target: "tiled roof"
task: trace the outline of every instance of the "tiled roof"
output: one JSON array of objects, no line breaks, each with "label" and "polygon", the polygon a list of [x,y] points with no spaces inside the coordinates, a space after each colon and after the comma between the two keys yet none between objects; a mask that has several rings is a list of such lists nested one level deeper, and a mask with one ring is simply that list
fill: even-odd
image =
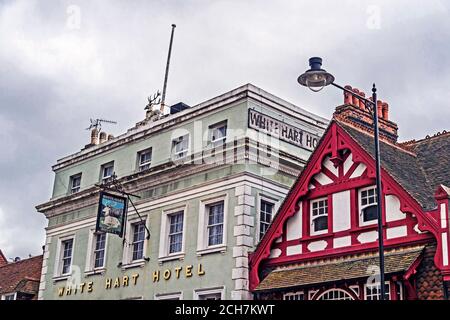
[{"label": "tiled roof", "polygon": [[[436,205],[434,194],[439,184],[450,185],[450,135],[442,135],[441,137],[435,138],[429,138],[410,146],[410,148],[413,152],[403,149],[399,146],[393,145],[380,141],[380,150],[381,166],[426,210],[434,209]],[[367,152],[374,158],[374,137],[340,122],[336,123],[342,128]]]},{"label": "tiled roof", "polygon": [[16,292],[20,292],[36,294],[38,289],[41,272],[43,257],[42,255],[0,266],[0,294]]},{"label": "tiled roof", "polygon": [[417,155],[418,161],[423,169],[429,183],[435,191],[440,184],[450,187],[450,133],[446,132],[439,135],[416,142],[411,146]]},{"label": "tiled roof", "polygon": [[0,249],[0,266],[7,264],[8,262],[2,251]]},{"label": "tiled roof", "polygon": [[[358,256],[346,257],[340,259],[330,260],[290,267],[277,269],[269,273],[263,281],[258,286],[254,291],[261,291],[303,286],[324,283],[340,281],[350,279],[367,278],[372,274],[370,266],[379,266],[378,251],[372,253]],[[385,252],[385,274],[393,274],[407,271],[420,256],[425,246],[415,246],[417,247],[404,248]]]}]

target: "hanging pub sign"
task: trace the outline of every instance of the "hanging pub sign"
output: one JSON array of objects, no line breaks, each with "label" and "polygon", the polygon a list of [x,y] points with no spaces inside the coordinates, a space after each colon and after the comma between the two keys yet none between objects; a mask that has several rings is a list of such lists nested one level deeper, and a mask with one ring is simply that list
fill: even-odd
[{"label": "hanging pub sign", "polygon": [[109,193],[102,191],[100,195],[96,227],[96,231],[110,233],[115,234],[121,237],[123,236],[124,225],[127,207],[127,198],[125,197]]}]

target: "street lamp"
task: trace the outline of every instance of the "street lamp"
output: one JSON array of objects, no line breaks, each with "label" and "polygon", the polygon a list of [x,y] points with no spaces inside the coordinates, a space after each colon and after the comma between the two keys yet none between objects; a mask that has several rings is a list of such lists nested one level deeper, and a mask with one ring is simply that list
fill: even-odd
[{"label": "street lamp", "polygon": [[380,159],[379,136],[378,116],[377,107],[377,97],[375,84],[373,84],[372,91],[372,101],[339,85],[334,82],[334,76],[322,69],[321,70],[322,60],[320,57],[313,57],[309,59],[310,69],[298,77],[298,83],[309,88],[316,93],[321,90],[326,86],[330,84],[358,98],[359,100],[364,102],[366,108],[371,112],[373,117],[374,137],[376,168],[376,184],[377,204],[378,226],[379,257],[380,271],[380,288],[381,300],[385,300],[384,269],[384,256],[383,233],[382,210],[381,205],[382,201],[381,190],[381,172]]}]

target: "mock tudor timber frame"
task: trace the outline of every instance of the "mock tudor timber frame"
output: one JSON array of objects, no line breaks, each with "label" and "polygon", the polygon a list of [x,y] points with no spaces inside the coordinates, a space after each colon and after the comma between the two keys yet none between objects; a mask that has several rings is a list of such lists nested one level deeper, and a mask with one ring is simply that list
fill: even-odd
[{"label": "mock tudor timber frame", "polygon": [[[303,170],[291,189],[262,240],[249,258],[250,272],[249,276],[250,282],[250,290],[254,290],[260,282],[259,271],[262,262],[269,265],[273,263],[284,264],[295,261],[312,259],[318,256],[325,256],[330,257],[352,252],[362,252],[375,249],[377,245],[376,243],[360,245],[356,248],[346,248],[334,249],[316,253],[281,257],[269,262],[266,260],[270,255],[271,248],[278,238],[282,236],[285,231],[285,224],[300,208],[298,203],[306,198],[321,196],[321,190],[309,190],[309,186],[314,176],[323,171],[322,164],[323,160],[331,153],[331,161],[337,165],[344,160],[338,155],[340,151],[347,149],[352,153],[354,163],[363,163],[367,166],[365,179],[346,182],[346,189],[365,186],[375,183],[375,161],[370,154],[359,145],[337,122],[333,120],[319,142],[318,146],[311,156]],[[401,212],[417,217],[418,229],[423,232],[428,230],[437,241],[437,248],[434,260],[437,267],[442,271],[445,280],[450,279],[450,269],[448,257],[448,251],[449,245],[447,224],[440,223],[440,211],[441,204],[446,202],[446,193],[440,186],[434,195],[438,204],[437,208],[431,211],[424,211],[419,203],[382,167],[381,171],[383,183],[382,190],[382,202],[387,195],[396,195],[399,199]],[[322,195],[329,194],[343,189],[339,182],[329,185]],[[386,226],[386,208],[383,204],[383,226]],[[416,240],[425,240],[427,235],[419,235]],[[387,246],[392,246],[397,241],[386,241]],[[445,220],[448,221],[448,210],[445,210]],[[386,228],[384,228],[384,237],[386,240]],[[355,193],[351,192],[351,197],[355,197]],[[377,225],[369,227],[377,229]],[[351,229],[356,226],[352,225]]]}]

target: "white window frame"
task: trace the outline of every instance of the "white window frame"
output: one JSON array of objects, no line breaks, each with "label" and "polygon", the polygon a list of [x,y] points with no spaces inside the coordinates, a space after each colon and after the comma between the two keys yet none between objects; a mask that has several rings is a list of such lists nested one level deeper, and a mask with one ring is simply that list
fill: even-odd
[{"label": "white window frame", "polygon": [[[72,270],[74,254],[76,241],[76,238],[74,234],[70,234],[72,235],[66,235],[59,238],[57,244],[55,264],[54,271],[54,278],[59,279],[59,278],[64,279],[65,279],[71,276],[73,270]],[[63,249],[62,244],[64,241],[71,240],[72,238],[72,248],[71,257],[70,272],[66,274],[62,274],[63,262],[62,260],[63,256]]]},{"label": "white window frame", "polygon": [[[187,205],[183,205],[163,211],[161,218],[160,241],[158,262],[161,262],[178,259],[183,259],[185,255],[186,229],[187,211]],[[182,248],[180,252],[169,254],[169,240],[170,216],[175,213],[181,212],[183,210],[183,227],[182,244]]]},{"label": "white window frame", "polygon": [[[366,221],[364,221],[364,219],[363,210],[366,208],[374,205],[373,203],[371,204],[362,205],[362,192],[365,191],[369,190],[374,189],[375,194],[375,198],[377,198],[376,188],[377,187],[372,185],[372,186],[365,187],[358,190],[358,200],[359,220],[359,225],[362,226],[366,226],[370,225],[377,224],[377,219]],[[378,198],[376,204],[377,206],[378,204]]]},{"label": "white window frame", "polygon": [[312,299],[316,294],[319,290],[309,290],[308,293],[308,300],[312,300]]},{"label": "white window frame", "polygon": [[263,201],[268,202],[273,204],[273,210],[271,218],[271,223],[273,220],[278,210],[279,206],[279,200],[276,199],[262,194],[259,194],[257,198],[257,213],[256,217],[257,229],[257,233],[255,236],[255,244],[257,244],[261,239],[261,235],[260,237],[261,231],[261,216],[260,218],[261,210],[261,202]]},{"label": "white window frame", "polygon": [[[389,286],[388,287],[387,291],[385,292],[386,296],[387,294],[388,300],[391,300],[391,286],[390,281],[385,281],[385,285]],[[364,300],[367,300],[367,288],[368,284],[366,282],[364,285]],[[381,287],[379,282],[374,282],[376,283],[370,283],[370,286],[379,286],[380,288],[379,298],[380,297],[381,297]],[[381,299],[377,299],[379,300]]]},{"label": "white window frame", "polygon": [[[223,145],[226,143],[228,132],[228,120],[224,120],[213,124],[208,127],[208,135],[209,145],[215,147]],[[225,127],[225,136],[222,137],[218,139],[213,139],[214,130],[215,130],[222,127]]]},{"label": "white window frame", "polygon": [[[201,255],[216,252],[222,252],[226,251],[227,243],[228,202],[228,195],[225,194],[211,198],[205,199],[200,201],[198,225],[197,250],[197,255]],[[223,236],[223,240],[222,244],[220,244],[209,246],[208,243],[208,214],[207,207],[212,204],[214,204],[223,201],[224,205]]]},{"label": "white window frame", "polygon": [[105,233],[105,240],[104,259],[104,263],[102,267],[98,267],[96,268],[94,267],[95,263],[95,253],[96,239],[97,235],[95,232],[95,228],[91,228],[89,232],[88,243],[87,254],[86,258],[85,273],[96,273],[100,272],[101,273],[106,270],[107,258],[108,244],[109,238],[108,233]]},{"label": "white window frame", "polygon": [[147,229],[145,229],[145,233],[143,249],[143,258],[138,260],[132,260],[133,254],[133,244],[132,246],[133,238],[133,225],[140,222],[144,222],[145,226],[148,228],[148,214],[141,214],[142,220],[136,215],[130,216],[127,221],[126,228],[125,236],[126,242],[124,246],[122,261],[122,269],[126,269],[140,266],[141,267],[145,265],[147,256],[146,257],[146,253],[148,248],[148,241],[147,237],[148,237]]},{"label": "white window frame", "polygon": [[210,288],[202,289],[194,289],[193,294],[193,300],[203,300],[199,298],[202,296],[203,296],[215,294],[219,294],[221,295],[221,299],[219,300],[225,300],[225,286],[221,286],[223,287]]},{"label": "white window frame", "polygon": [[[114,161],[110,161],[110,162],[105,163],[101,165],[100,173],[100,177],[102,182],[107,181],[111,178],[114,173],[114,165],[115,165]],[[104,169],[108,167],[112,167],[112,170],[111,175],[107,176],[104,176]]]},{"label": "white window frame", "polygon": [[[145,149],[138,152],[137,155],[137,171],[141,172],[150,168],[153,156],[153,152],[152,147]],[[150,153],[150,160],[149,160],[146,162],[141,163],[141,155],[146,153]]]},{"label": "white window frame", "polygon": [[352,285],[348,287],[350,288],[349,289],[359,298],[360,296],[360,286],[358,285]]},{"label": "white window frame", "polygon": [[[178,160],[186,158],[189,154],[190,150],[190,134],[188,133],[185,134],[180,136],[174,139],[172,139],[171,144],[171,156],[173,160]],[[186,138],[187,140],[187,149],[182,149],[184,150],[175,152],[175,144],[179,139],[180,141]],[[184,154],[183,156],[179,156],[180,154]]]},{"label": "white window frame", "polygon": [[155,294],[154,296],[154,300],[183,300],[183,292],[181,291],[182,292],[167,293],[159,294]]},{"label": "white window frame", "polygon": [[[73,174],[75,175],[70,176],[69,181],[69,192],[70,194],[74,194],[80,191],[81,187],[82,172],[77,174]],[[73,182],[75,178],[79,178],[80,182],[80,184],[76,187],[73,186]]]},{"label": "white window frame", "polygon": [[320,298],[330,293],[340,293],[344,294],[346,298],[342,299],[326,299],[329,301],[333,300],[334,301],[338,301],[345,300],[349,301],[350,300],[355,300],[348,291],[340,288],[331,288],[327,290],[326,290],[318,295],[316,299],[315,297],[315,300],[320,300]]},{"label": "white window frame", "polygon": [[[1,296],[1,300],[9,300],[9,301],[13,300],[17,300],[17,292],[15,292],[13,293],[4,294]],[[13,296],[13,299],[7,299],[7,297],[10,297]]]},{"label": "white window frame", "polygon": [[[294,292],[284,293],[283,296],[283,300],[294,300],[298,301],[302,300],[306,300],[305,292],[303,291],[296,291],[298,292]],[[298,297],[301,296],[304,298],[302,299],[291,299],[288,297]]]},{"label": "white window frame", "polygon": [[320,235],[328,233],[329,227],[330,227],[327,221],[327,228],[323,230],[315,231],[314,228],[314,220],[321,216],[317,216],[313,217],[313,203],[318,203],[322,201],[327,201],[327,211],[326,216],[328,220],[329,216],[329,208],[328,197],[321,197],[323,198],[319,198],[311,200],[309,204],[310,208],[309,207],[310,214],[310,235]]}]

